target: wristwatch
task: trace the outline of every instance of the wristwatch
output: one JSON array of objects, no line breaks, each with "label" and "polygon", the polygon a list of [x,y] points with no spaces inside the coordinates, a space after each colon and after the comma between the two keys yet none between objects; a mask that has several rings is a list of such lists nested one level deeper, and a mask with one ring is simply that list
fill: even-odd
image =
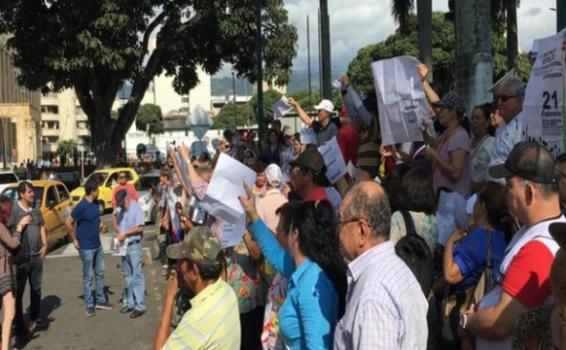
[{"label": "wristwatch", "polygon": [[463,328],[461,329],[466,329],[468,319],[468,315],[466,314],[462,314],[460,317],[459,323],[459,327]]}]

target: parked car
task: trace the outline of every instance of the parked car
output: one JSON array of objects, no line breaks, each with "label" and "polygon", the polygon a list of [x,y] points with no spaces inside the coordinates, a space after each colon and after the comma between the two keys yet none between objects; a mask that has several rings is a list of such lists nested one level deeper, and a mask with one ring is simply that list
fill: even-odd
[{"label": "parked car", "polygon": [[60,181],[65,184],[65,185],[69,191],[73,191],[76,188],[80,186],[80,176],[78,172],[77,171],[74,171],[70,172],[59,172],[54,174],[56,180]]},{"label": "parked car", "polygon": [[139,178],[139,176],[135,170],[131,168],[104,168],[106,169],[101,169],[94,172],[88,177],[82,185],[71,192],[71,197],[73,205],[75,205],[84,197],[84,184],[88,181],[92,179],[96,180],[99,185],[99,195],[98,195],[100,211],[102,213],[112,208],[112,197],[113,187],[118,183],[118,174],[123,171],[128,175],[128,182],[135,183]]},{"label": "parked car", "polygon": [[156,170],[153,170],[141,176],[135,184],[136,189],[140,197],[138,201],[140,205],[144,212],[144,216],[145,222],[150,223],[154,223],[156,218],[157,210],[157,205],[155,202],[154,197],[156,189],[159,184],[160,172]]},{"label": "parked car", "polygon": [[0,194],[8,185],[16,183],[16,185],[19,181],[19,180],[16,174],[12,171],[0,171]]},{"label": "parked car", "polygon": [[[59,181],[49,180],[35,180],[30,182],[33,186],[35,197],[34,208],[39,208],[44,219],[47,233],[48,249],[51,249],[57,241],[65,239],[70,241],[70,237],[65,227],[65,222],[67,218],[71,213],[72,205],[69,193],[67,189],[63,183]],[[18,183],[14,183],[6,186],[0,194],[8,197],[15,201],[19,200],[18,187]]]}]

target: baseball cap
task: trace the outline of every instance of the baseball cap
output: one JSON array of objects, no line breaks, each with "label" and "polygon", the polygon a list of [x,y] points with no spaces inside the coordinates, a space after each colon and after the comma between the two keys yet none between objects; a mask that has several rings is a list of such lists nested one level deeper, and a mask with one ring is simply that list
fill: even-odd
[{"label": "baseball cap", "polygon": [[556,184],[557,180],[555,174],[554,162],[550,153],[542,146],[533,142],[519,142],[513,148],[506,160],[504,164],[491,166],[488,170],[491,177],[496,178],[504,178],[511,175],[515,175],[527,180],[542,184]]},{"label": "baseball cap", "polygon": [[122,189],[118,191],[115,196],[116,196],[116,202],[118,206],[123,207],[125,202],[125,200],[128,194],[126,190],[124,189]]},{"label": "baseball cap", "polygon": [[318,105],[314,106],[314,109],[317,110],[324,110],[330,113],[333,113],[334,111],[334,105],[331,101],[327,99],[324,99],[320,101]]},{"label": "baseball cap", "polygon": [[297,166],[313,170],[316,174],[320,174],[324,170],[325,166],[324,160],[322,156],[318,150],[314,147],[309,147],[299,155],[299,157],[294,161],[290,162],[290,165],[294,167]]},{"label": "baseball cap", "polygon": [[464,102],[462,98],[454,92],[450,92],[446,94],[440,99],[440,100],[434,103],[433,102],[433,106],[438,107],[448,107],[453,109],[457,111],[458,114],[463,115],[465,112]]},{"label": "baseball cap", "polygon": [[277,188],[281,186],[283,175],[280,167],[276,164],[270,164],[265,170],[265,174],[268,182],[271,186]]},{"label": "baseball cap", "polygon": [[216,266],[220,265],[220,261],[218,259],[218,255],[222,250],[222,248],[219,240],[215,233],[207,226],[198,226],[192,229],[191,229],[182,242],[171,245],[167,247],[166,252],[167,257],[174,260],[187,259],[197,263],[209,266]]},{"label": "baseball cap", "polygon": [[308,128],[303,128],[300,132],[300,143],[303,144],[312,144],[316,145],[317,143],[317,138],[315,133],[313,129],[306,127]]}]

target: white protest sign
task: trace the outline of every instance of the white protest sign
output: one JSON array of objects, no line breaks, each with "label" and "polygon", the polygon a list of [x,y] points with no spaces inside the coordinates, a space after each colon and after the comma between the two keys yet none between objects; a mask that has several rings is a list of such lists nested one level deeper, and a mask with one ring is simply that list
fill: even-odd
[{"label": "white protest sign", "polygon": [[342,153],[335,137],[320,146],[319,145],[318,149],[324,160],[327,169],[326,176],[331,183],[334,184],[339,180],[348,172],[348,168],[345,163]]},{"label": "white protest sign", "polygon": [[292,111],[293,107],[289,104],[287,98],[283,95],[280,100],[276,101],[271,107],[274,115],[274,118],[277,119],[281,118],[287,114]]},{"label": "white protest sign", "polygon": [[535,40],[539,50],[527,85],[523,108],[525,132],[527,140],[537,142],[544,145],[555,157],[565,151],[564,138],[564,128],[565,102],[564,98],[565,88],[565,77],[564,53],[562,46],[564,38],[562,34],[558,34],[543,39]]},{"label": "white protest sign", "polygon": [[417,71],[417,66],[420,62],[412,56],[401,56],[372,63],[372,70],[378,103],[379,117],[383,146],[406,142],[422,141],[422,136],[419,127],[423,120],[428,119],[428,105],[420,77]]}]

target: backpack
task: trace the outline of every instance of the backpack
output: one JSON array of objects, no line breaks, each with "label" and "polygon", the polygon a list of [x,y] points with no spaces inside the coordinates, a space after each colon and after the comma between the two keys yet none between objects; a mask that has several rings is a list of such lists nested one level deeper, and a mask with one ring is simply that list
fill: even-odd
[{"label": "backpack", "polygon": [[395,247],[396,254],[405,262],[416,278],[420,285],[425,297],[428,297],[433,283],[433,257],[429,247],[425,240],[417,234],[412,217],[408,211],[400,211],[404,219],[406,230],[406,235],[399,240]]}]

